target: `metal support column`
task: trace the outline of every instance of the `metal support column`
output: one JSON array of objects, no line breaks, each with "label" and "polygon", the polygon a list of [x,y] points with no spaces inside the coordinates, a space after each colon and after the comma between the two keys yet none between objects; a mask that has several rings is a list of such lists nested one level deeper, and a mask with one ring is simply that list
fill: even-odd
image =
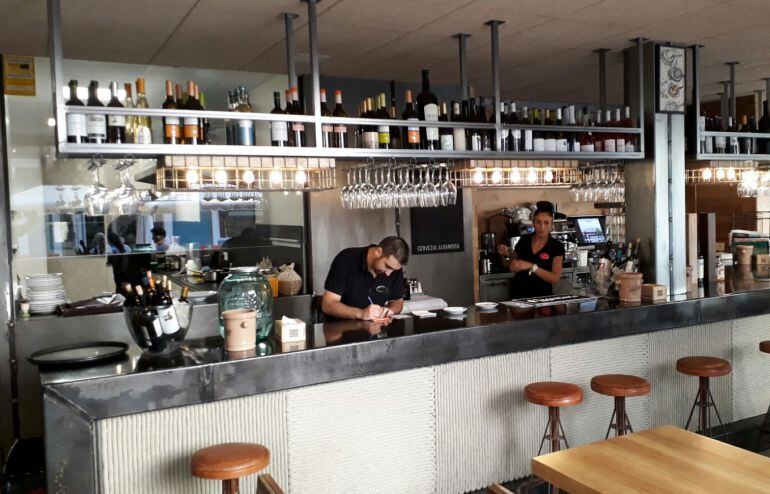
[{"label": "metal support column", "polygon": [[762,112],[762,105],[764,89],[760,89],[754,91],[755,97],[755,120],[760,120]]},{"label": "metal support column", "polygon": [[284,18],[285,28],[286,51],[288,87],[297,87],[297,79],[295,58],[294,29],[294,19],[300,16],[297,14],[285,12],[280,15]]},{"label": "metal support column", "polygon": [[740,62],[732,61],[725,64],[729,66],[730,74],[730,116],[733,117],[733,121],[736,122],[737,120],[735,82],[735,66]]},{"label": "metal support column", "polygon": [[720,105],[720,111],[722,119],[723,124],[726,128],[728,124],[728,119],[730,115],[730,90],[729,81],[719,81],[723,86],[723,90],[721,94]]},{"label": "metal support column", "polygon": [[52,85],[52,99],[54,103],[54,115],[57,124],[55,130],[56,133],[57,153],[60,145],[67,142],[66,133],[66,120],[64,116],[64,108],[65,104],[62,89],[64,87],[63,72],[63,56],[61,26],[61,7],[60,0],[47,0],[48,20],[48,38]]},{"label": "metal support column", "polygon": [[594,51],[598,54],[599,62],[599,97],[600,109],[602,113],[601,118],[603,119],[607,110],[606,77],[606,54],[611,50],[602,48]]},{"label": "metal support column", "polygon": [[466,61],[467,55],[467,48],[466,40],[472,35],[464,33],[458,33],[453,36],[458,38],[458,45],[459,67],[460,76],[461,98],[464,100],[468,98],[468,86],[467,65]]},{"label": "metal support column", "polygon": [[639,147],[638,151],[645,152],[645,117],[644,82],[644,50],[643,45],[646,39],[642,37],[639,37],[634,39],[636,46],[638,78],[638,127],[643,130],[639,138]]},{"label": "metal support column", "polygon": [[700,132],[701,132],[700,119],[701,113],[700,94],[699,63],[700,59],[699,52],[702,45],[691,45],[692,53],[692,72],[693,76],[692,83],[692,108],[695,113],[696,117],[694,122],[695,128],[691,130],[696,138],[690,141],[692,147],[690,152],[694,151],[696,154],[701,152],[700,145],[701,141]]},{"label": "metal support column", "polygon": [[308,7],[309,52],[310,56],[313,104],[314,128],[314,146],[320,146],[322,142],[322,131],[319,119],[321,115],[320,94],[320,71],[318,53],[318,41],[317,18],[316,6],[319,0],[301,0],[307,3]]},{"label": "metal support column", "polygon": [[501,147],[502,130],[501,125],[500,102],[501,98],[500,91],[499,60],[499,26],[505,22],[500,20],[490,20],[484,24],[490,26],[491,42],[492,77],[494,98],[493,109],[495,116],[495,149],[500,151]]},{"label": "metal support column", "polygon": [[765,81],[766,86],[765,93],[766,97],[770,102],[770,77],[762,79]]}]

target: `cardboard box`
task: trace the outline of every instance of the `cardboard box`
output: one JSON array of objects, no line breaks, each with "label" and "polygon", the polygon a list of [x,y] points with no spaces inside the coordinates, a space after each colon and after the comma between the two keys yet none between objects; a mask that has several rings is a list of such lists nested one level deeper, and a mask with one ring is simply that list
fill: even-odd
[{"label": "cardboard box", "polygon": [[755,264],[759,266],[760,265],[770,265],[770,254],[758,254],[754,256]]},{"label": "cardboard box", "polygon": [[302,320],[283,317],[282,321],[278,319],[275,323],[275,333],[278,340],[284,343],[293,342],[306,341],[306,325]]},{"label": "cardboard box", "polygon": [[642,284],[641,289],[641,295],[643,299],[656,301],[661,300],[667,300],[667,287],[664,285],[653,284],[647,283],[649,284]]}]

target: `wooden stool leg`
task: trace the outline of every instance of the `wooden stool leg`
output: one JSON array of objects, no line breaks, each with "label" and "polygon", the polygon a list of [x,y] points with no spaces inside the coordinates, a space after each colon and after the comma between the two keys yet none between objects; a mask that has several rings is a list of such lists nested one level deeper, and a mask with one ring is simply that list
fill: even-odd
[{"label": "wooden stool leg", "polygon": [[706,431],[708,428],[709,432],[708,435],[710,435],[710,413],[708,400],[709,392],[709,377],[699,377],[699,401],[698,405],[700,409],[699,412],[699,429],[702,434],[707,435]]},{"label": "wooden stool leg", "polygon": [[555,452],[560,450],[560,442],[559,437],[560,433],[559,412],[559,407],[549,407],[550,440],[551,444],[551,452]]},{"label": "wooden stool leg", "polygon": [[239,494],[240,490],[239,489],[239,479],[229,479],[222,481],[222,490],[223,494]]}]

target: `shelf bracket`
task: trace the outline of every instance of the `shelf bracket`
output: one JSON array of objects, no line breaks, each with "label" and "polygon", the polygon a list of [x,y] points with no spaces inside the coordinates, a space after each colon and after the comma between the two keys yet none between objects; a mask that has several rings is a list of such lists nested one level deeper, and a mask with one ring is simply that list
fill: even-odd
[{"label": "shelf bracket", "polygon": [[294,19],[300,16],[297,14],[285,12],[280,15],[284,20],[285,28],[286,50],[288,85],[289,88],[297,86],[297,80],[295,56],[296,53],[294,39]]},{"label": "shelf bracket", "polygon": [[500,93],[499,56],[499,26],[506,21],[492,19],[484,24],[490,26],[491,44],[492,79],[494,97],[493,110],[495,117],[495,137],[496,151],[501,149],[502,126],[500,110],[500,101],[501,97]]}]

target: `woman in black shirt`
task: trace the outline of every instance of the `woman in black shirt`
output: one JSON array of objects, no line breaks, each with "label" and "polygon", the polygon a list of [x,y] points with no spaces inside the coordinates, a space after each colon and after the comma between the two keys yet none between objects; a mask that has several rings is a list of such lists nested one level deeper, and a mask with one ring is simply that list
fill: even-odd
[{"label": "woman in black shirt", "polygon": [[563,260],[565,252],[563,244],[550,236],[553,229],[553,206],[548,202],[540,202],[533,216],[534,233],[522,236],[512,252],[505,245],[499,245],[498,250],[502,256],[511,258],[509,268],[515,275],[512,281],[511,294],[512,299],[553,295],[553,287],[561,278]]}]

